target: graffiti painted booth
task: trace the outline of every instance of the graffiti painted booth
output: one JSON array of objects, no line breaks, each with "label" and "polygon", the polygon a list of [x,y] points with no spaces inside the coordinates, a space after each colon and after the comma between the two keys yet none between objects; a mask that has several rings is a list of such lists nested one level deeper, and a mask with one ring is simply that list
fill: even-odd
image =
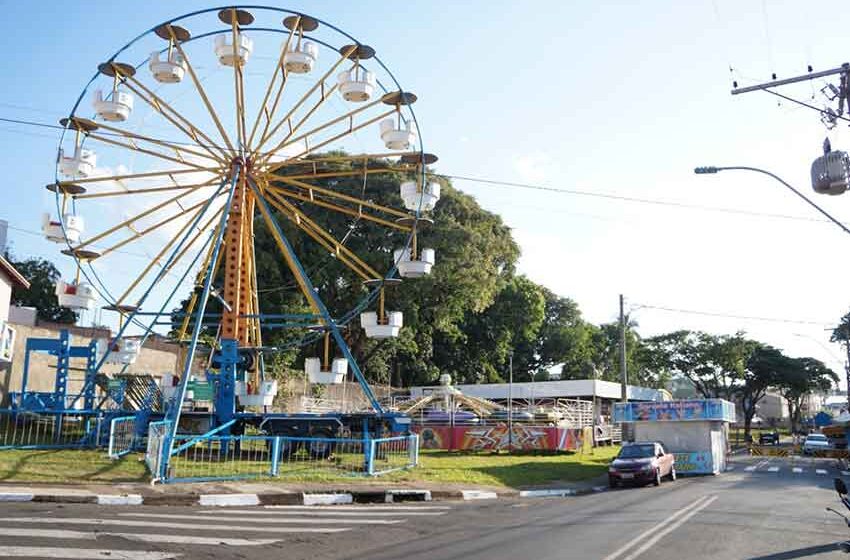
[{"label": "graffiti painted booth", "polygon": [[722,399],[698,399],[673,401],[618,403],[614,405],[614,421],[633,424],[634,441],[657,441],[676,456],[675,465],[678,474],[717,474],[725,470],[728,448],[728,426],[735,421],[735,409],[733,404]]},{"label": "graffiti painted booth", "polygon": [[531,426],[514,423],[510,432],[507,423],[500,422],[488,425],[443,426],[419,426],[412,429],[420,435],[420,446],[425,449],[434,449],[472,451],[497,451],[510,449],[532,451],[573,451],[581,448],[584,437],[583,429],[548,426]]}]

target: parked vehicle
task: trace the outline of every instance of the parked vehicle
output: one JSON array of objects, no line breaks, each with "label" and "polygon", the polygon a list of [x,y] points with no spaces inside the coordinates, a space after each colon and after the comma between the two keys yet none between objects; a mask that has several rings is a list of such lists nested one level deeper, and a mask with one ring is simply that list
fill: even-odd
[{"label": "parked vehicle", "polygon": [[826,450],[831,448],[829,440],[824,434],[816,433],[807,435],[802,447],[802,453],[805,455],[809,455],[819,450]]},{"label": "parked vehicle", "polygon": [[759,445],[779,445],[779,436],[778,432],[762,432],[759,437]]},{"label": "parked vehicle", "polygon": [[662,444],[658,442],[636,442],[625,444],[609,467],[609,486],[614,488],[623,483],[645,484],[651,482],[656,486],[660,485],[663,477],[669,477],[671,481],[676,481],[675,458],[672,453],[667,453]]}]

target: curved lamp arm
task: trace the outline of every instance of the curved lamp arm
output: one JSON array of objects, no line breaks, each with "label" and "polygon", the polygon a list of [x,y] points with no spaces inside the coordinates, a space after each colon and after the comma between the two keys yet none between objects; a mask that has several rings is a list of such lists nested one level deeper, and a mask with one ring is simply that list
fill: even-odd
[{"label": "curved lamp arm", "polygon": [[794,187],[776,175],[766,170],[758,168],[745,166],[728,166],[724,167],[705,166],[694,168],[694,174],[715,174],[720,171],[731,170],[739,170],[757,172],[769,176],[783,185],[843,230],[845,233],[850,234],[850,229],[841,222],[826,211]]}]

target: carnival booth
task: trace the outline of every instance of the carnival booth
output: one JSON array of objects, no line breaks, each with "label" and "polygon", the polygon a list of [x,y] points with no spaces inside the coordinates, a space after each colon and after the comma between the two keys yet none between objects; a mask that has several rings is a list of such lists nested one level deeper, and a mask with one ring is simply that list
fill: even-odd
[{"label": "carnival booth", "polygon": [[728,426],[735,421],[735,408],[733,404],[721,399],[699,399],[674,401],[617,403],[614,407],[614,423],[630,423],[634,441],[658,441],[676,456],[676,470],[678,474],[717,474],[726,469],[726,456],[729,449],[728,438]]}]

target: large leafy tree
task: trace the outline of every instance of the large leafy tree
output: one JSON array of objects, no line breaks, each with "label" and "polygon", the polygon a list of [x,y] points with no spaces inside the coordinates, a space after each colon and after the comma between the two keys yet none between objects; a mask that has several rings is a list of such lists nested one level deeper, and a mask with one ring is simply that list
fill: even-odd
[{"label": "large leafy tree", "polygon": [[750,436],[752,420],[756,413],[757,405],[765,396],[769,388],[777,386],[796,369],[797,365],[795,360],[786,356],[779,350],[768,345],[757,344],[747,360],[747,365],[737,387],[737,394],[739,398],[744,419],[745,439]]},{"label": "large leafy tree", "polygon": [[55,294],[55,284],[61,277],[57,268],[49,261],[39,258],[30,258],[19,261],[10,256],[10,263],[30,282],[30,286],[27,290],[17,286],[13,289],[11,301],[14,305],[33,307],[37,309],[37,316],[39,320],[66,324],[74,324],[77,319],[77,313],[70,309],[59,306],[58,300]]},{"label": "large leafy tree", "polygon": [[[435,248],[437,263],[429,277],[405,280],[402,286],[386,290],[386,309],[403,311],[405,327],[398,339],[377,342],[365,337],[355,314],[343,334],[369,379],[405,384],[434,382],[442,372],[452,373],[461,382],[499,377],[508,346],[527,344],[543,316],[543,297],[535,285],[514,275],[514,266],[520,252],[508,228],[498,216],[482,209],[473,198],[452,188],[448,181],[442,180],[442,198],[432,214],[436,226],[421,231],[418,246]],[[332,314],[338,318],[359,304],[368,293],[361,281],[336,258],[275,209],[278,222]],[[357,217],[322,209],[305,201],[292,203],[379,272],[390,268],[394,249],[404,246],[407,235]],[[308,312],[307,303],[261,217],[255,219],[255,243],[261,311],[267,313]],[[362,175],[315,179],[314,184],[361,197],[383,205],[400,208],[399,185],[404,176],[398,172],[371,174],[364,190]],[[287,328],[264,331],[264,344],[283,347],[308,333]],[[320,340],[314,344],[290,351],[285,366],[300,368],[303,357],[320,354]],[[357,171],[348,161],[325,164],[340,171]],[[209,311],[220,312],[220,303],[211,299]],[[171,320],[176,329],[180,323],[177,314]],[[499,341],[495,348],[488,345],[489,339]],[[522,305],[530,306],[526,313],[518,308]],[[185,309],[188,297],[177,311]],[[221,277],[214,282],[221,287]]]},{"label": "large leafy tree", "polygon": [[815,392],[824,393],[828,392],[834,384],[838,383],[838,375],[822,362],[814,358],[805,357],[793,360],[793,366],[784,371],[778,382],[779,389],[787,404],[790,418],[792,431],[796,431],[802,416],[802,406],[805,399],[808,395]]}]

